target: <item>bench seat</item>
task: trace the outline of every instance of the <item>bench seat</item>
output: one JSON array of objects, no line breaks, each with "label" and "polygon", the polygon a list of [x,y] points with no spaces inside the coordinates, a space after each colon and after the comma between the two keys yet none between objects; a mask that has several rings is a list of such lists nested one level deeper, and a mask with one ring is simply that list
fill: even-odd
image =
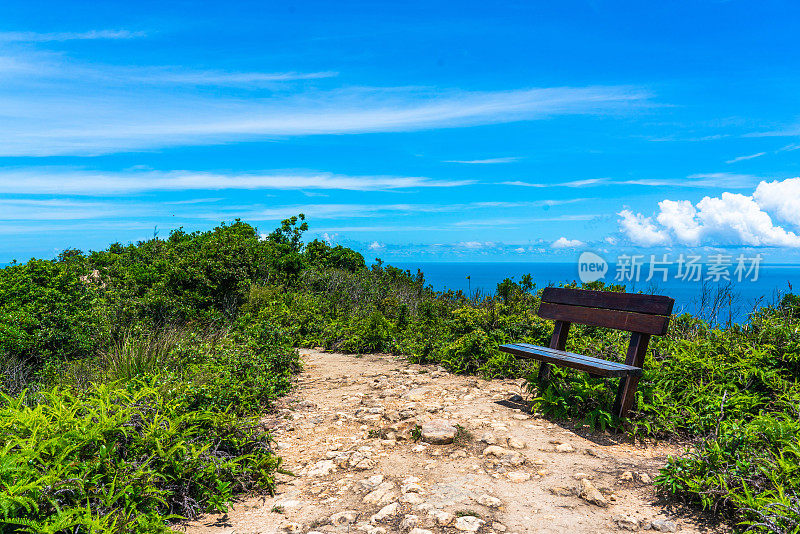
[{"label": "bench seat", "polygon": [[559,366],[572,368],[588,372],[594,375],[609,377],[621,377],[632,376],[639,377],[643,374],[641,368],[606,360],[555,349],[523,343],[500,345],[500,350],[522,358],[534,359],[542,362],[555,364]]}]

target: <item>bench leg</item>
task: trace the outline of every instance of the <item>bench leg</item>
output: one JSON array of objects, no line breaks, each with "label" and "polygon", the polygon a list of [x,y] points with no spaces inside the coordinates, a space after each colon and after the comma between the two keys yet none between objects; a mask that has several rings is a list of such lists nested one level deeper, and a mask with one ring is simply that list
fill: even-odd
[{"label": "bench leg", "polygon": [[635,395],[639,380],[639,377],[631,376],[627,376],[622,378],[621,378],[617,396],[613,408],[613,413],[619,417],[625,417],[630,409],[635,405]]},{"label": "bench leg", "polygon": [[541,386],[548,381],[549,382],[551,369],[550,368],[550,364],[541,361],[540,365],[537,378],[540,385]]}]

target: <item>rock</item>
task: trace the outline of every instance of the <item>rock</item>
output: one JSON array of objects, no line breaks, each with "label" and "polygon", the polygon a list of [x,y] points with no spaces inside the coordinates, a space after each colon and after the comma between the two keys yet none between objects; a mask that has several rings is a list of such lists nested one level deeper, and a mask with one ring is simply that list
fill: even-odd
[{"label": "rock", "polygon": [[468,532],[477,532],[485,522],[479,518],[474,516],[463,516],[457,518],[454,525],[456,529],[461,531]]},{"label": "rock", "polygon": [[398,512],[399,508],[399,504],[395,502],[381,508],[377,513],[370,517],[370,523],[376,523],[381,522],[391,517],[395,516]]},{"label": "rock", "polygon": [[424,445],[420,444],[412,448],[412,452],[416,453],[420,453],[425,451],[428,448]]},{"label": "rock", "polygon": [[493,433],[489,432],[485,432],[480,438],[479,442],[485,443],[489,445],[496,445],[498,441],[496,437]]},{"label": "rock", "polygon": [[357,470],[368,470],[374,468],[376,464],[375,460],[371,458],[364,458],[353,466]]},{"label": "rock", "polygon": [[531,479],[531,475],[529,473],[522,471],[511,471],[506,475],[510,481],[517,483],[522,483],[527,481]]},{"label": "rock", "polygon": [[628,515],[617,515],[612,518],[617,527],[624,530],[634,531],[638,531],[640,527],[640,523],[639,520],[632,516]]},{"label": "rock", "polygon": [[655,519],[651,521],[651,529],[661,532],[677,532],[677,524],[672,521],[664,519]]},{"label": "rock", "polygon": [[444,527],[449,526],[453,522],[455,518],[454,514],[446,511],[439,510],[433,512],[433,516],[437,525]]},{"label": "rock", "polygon": [[513,419],[518,420],[528,420],[529,418],[530,417],[524,414],[518,414],[520,413],[516,414],[513,414],[512,417]]},{"label": "rock", "polygon": [[447,444],[452,443],[457,432],[457,428],[449,421],[442,419],[435,419],[422,424],[422,440],[428,443],[435,444]]},{"label": "rock", "polygon": [[556,486],[549,488],[549,492],[554,495],[561,496],[570,496],[575,494],[575,490],[573,488],[562,486]]},{"label": "rock", "polygon": [[406,514],[400,524],[400,531],[408,531],[418,527],[421,525],[421,521],[419,517],[415,515]]},{"label": "rock", "polygon": [[590,475],[582,472],[578,472],[573,475],[573,478],[577,480],[586,479],[590,479],[593,477]]},{"label": "rock", "polygon": [[492,508],[499,508],[503,504],[502,500],[496,497],[485,494],[480,496],[475,500],[480,504]]},{"label": "rock", "polygon": [[557,445],[556,444],[555,450],[560,453],[573,453],[575,450],[573,446],[571,444],[567,443],[562,443]]},{"label": "rock", "polygon": [[420,504],[424,502],[424,498],[419,495],[420,494],[414,493],[406,493],[401,496],[400,501],[403,503],[414,505]]},{"label": "rock", "polygon": [[499,458],[506,454],[512,452],[500,446],[495,445],[491,445],[486,447],[483,452],[483,456],[494,456]]},{"label": "rock", "polygon": [[466,451],[462,449],[458,449],[448,456],[452,459],[457,459],[466,458],[468,455]]},{"label": "rock", "polygon": [[648,484],[648,485],[652,483],[652,480],[650,476],[646,473],[638,473],[638,477],[640,481],[644,484]]},{"label": "rock", "polygon": [[495,521],[491,524],[491,528],[496,531],[501,533],[506,531],[507,527],[503,524]]},{"label": "rock", "polygon": [[425,400],[425,396],[428,392],[428,388],[421,387],[419,388],[415,388],[408,391],[403,397],[405,399],[412,402],[417,402]]},{"label": "rock", "polygon": [[363,497],[363,502],[371,504],[381,504],[388,503],[394,499],[394,490],[395,486],[394,483],[386,481],[380,484],[372,491]]},{"label": "rock", "polygon": [[364,479],[360,481],[360,485],[365,489],[372,490],[382,483],[384,479],[384,475],[378,474]]},{"label": "rock", "polygon": [[581,485],[579,489],[579,496],[586,501],[601,507],[608,507],[608,502],[604,496],[588,479],[585,478],[580,481]]},{"label": "rock", "polygon": [[297,533],[302,532],[303,528],[299,523],[293,522],[287,522],[282,524],[280,528],[283,532],[292,533]]},{"label": "rock", "polygon": [[355,523],[359,514],[357,511],[350,510],[346,510],[334,514],[330,517],[330,521],[332,525],[336,526],[349,525]]},{"label": "rock", "polygon": [[307,476],[312,477],[317,477],[326,476],[332,472],[336,471],[337,467],[333,460],[323,460],[318,462],[307,472]]},{"label": "rock", "polygon": [[419,528],[414,528],[408,532],[410,533],[408,534],[435,534],[430,530]]},{"label": "rock", "polygon": [[622,473],[620,477],[620,481],[624,482],[628,482],[633,481],[633,473],[630,471],[626,471]]},{"label": "rock", "polygon": [[522,441],[512,437],[508,439],[508,443],[509,447],[517,449],[524,449],[526,446],[525,442]]},{"label": "rock", "polygon": [[413,493],[424,494],[425,490],[415,481],[411,481],[407,482],[404,480],[405,483],[401,486],[401,493]]}]

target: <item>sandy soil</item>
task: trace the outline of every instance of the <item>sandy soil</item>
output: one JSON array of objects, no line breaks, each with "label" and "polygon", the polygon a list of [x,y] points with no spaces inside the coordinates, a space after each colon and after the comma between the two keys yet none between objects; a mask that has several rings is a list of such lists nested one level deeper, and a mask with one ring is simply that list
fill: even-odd
[{"label": "sandy soil", "polygon": [[[378,354],[358,356],[303,350],[305,368],[292,395],[283,399],[277,411],[264,420],[273,430],[285,468],[297,476],[279,475],[276,496],[252,495],[234,504],[228,514],[207,515],[179,529],[192,534],[319,533],[348,532],[370,534],[406,533],[417,534],[473,532],[487,533],[593,533],[648,530],[667,532],[718,532],[723,528],[703,523],[690,512],[670,509],[656,497],[652,481],[668,455],[681,452],[675,446],[635,446],[607,433],[581,433],[526,413],[510,398],[521,393],[521,381],[480,379],[449,374],[441,368],[409,364],[406,360]],[[425,443],[452,439],[456,442],[443,444]],[[421,426],[426,433],[416,441]]]}]

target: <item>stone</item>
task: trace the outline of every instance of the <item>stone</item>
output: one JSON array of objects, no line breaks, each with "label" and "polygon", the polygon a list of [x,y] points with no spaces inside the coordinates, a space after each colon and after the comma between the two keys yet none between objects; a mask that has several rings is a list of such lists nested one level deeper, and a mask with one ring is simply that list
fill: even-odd
[{"label": "stone", "polygon": [[363,502],[371,504],[381,504],[388,503],[394,499],[394,490],[395,486],[394,483],[386,481],[380,484],[372,491],[363,497]]},{"label": "stone", "polygon": [[424,502],[424,498],[416,493],[406,493],[401,496],[400,500],[402,503],[414,505],[420,504]]},{"label": "stone", "polygon": [[330,518],[330,523],[335,526],[349,525],[355,523],[358,517],[359,513],[353,510],[346,510],[333,514]]},{"label": "stone", "polygon": [[638,531],[640,527],[640,523],[639,520],[632,516],[628,515],[619,515],[612,517],[612,519],[618,528],[625,530],[634,531]]},{"label": "stone", "polygon": [[588,502],[601,507],[608,507],[608,502],[604,496],[588,479],[585,478],[580,480],[579,497],[580,497]]},{"label": "stone", "polygon": [[508,453],[512,452],[502,447],[495,445],[490,445],[483,450],[482,456],[494,456],[499,458]]},{"label": "stone", "polygon": [[513,437],[512,437],[508,439],[508,443],[509,447],[517,449],[524,449],[526,446],[525,442],[524,442]]},{"label": "stone", "polygon": [[651,521],[651,529],[661,532],[677,532],[677,524],[672,521],[664,519],[655,519]]},{"label": "stone", "polygon": [[430,530],[429,530],[421,528],[414,528],[408,532],[410,533],[408,534],[435,534]]},{"label": "stone", "polygon": [[573,453],[575,450],[573,446],[571,444],[567,443],[562,443],[557,445],[556,444],[555,450],[560,453]]},{"label": "stone", "polygon": [[289,533],[297,533],[302,532],[303,528],[299,523],[293,522],[286,522],[281,525],[281,531]]},{"label": "stone", "polygon": [[375,523],[382,522],[387,519],[397,515],[399,508],[399,504],[395,502],[385,506],[372,516],[370,518],[370,523]]},{"label": "stone", "polygon": [[512,417],[513,419],[518,420],[528,420],[529,418],[530,417],[524,414],[518,414],[520,413],[516,414],[513,414]]},{"label": "stone", "polygon": [[479,518],[474,516],[463,516],[456,518],[454,526],[457,530],[467,532],[477,532],[485,522]]},{"label": "stone", "polygon": [[625,482],[629,482],[633,481],[633,473],[630,471],[626,471],[622,473],[620,477],[620,481]]},{"label": "stone", "polygon": [[428,448],[424,445],[420,444],[421,445],[416,445],[416,446],[412,448],[412,452],[416,453],[420,453],[425,451]]},{"label": "stone", "polygon": [[371,458],[365,458],[356,463],[353,467],[357,470],[368,470],[374,468],[376,464],[375,460]]},{"label": "stone", "polygon": [[420,526],[421,525],[421,521],[419,517],[415,515],[409,514],[405,515],[400,524],[400,531],[409,531]]},{"label": "stone", "polygon": [[498,441],[496,437],[493,433],[489,432],[484,432],[486,433],[482,434],[479,441],[483,443],[485,443],[489,445],[495,445],[499,442]]},{"label": "stone", "polygon": [[652,480],[650,476],[646,473],[638,473],[638,477],[640,481],[644,484],[648,484],[648,485],[652,483]]},{"label": "stone", "polygon": [[384,475],[380,474],[377,474],[364,479],[360,481],[360,485],[365,489],[372,490],[382,483],[384,479]]},{"label": "stone", "polygon": [[492,508],[500,508],[503,504],[502,500],[496,497],[484,494],[480,496],[475,500],[480,504]]},{"label": "stone", "polygon": [[573,488],[562,486],[556,486],[549,488],[549,492],[554,495],[559,496],[571,496],[575,494],[575,490]]},{"label": "stone", "polygon": [[531,479],[531,475],[529,473],[522,471],[511,471],[506,475],[511,482],[518,483],[522,483],[527,481]]},{"label": "stone", "polygon": [[413,493],[424,494],[425,490],[415,481],[411,481],[404,483],[401,487],[401,493]]},{"label": "stone", "polygon": [[504,524],[495,521],[491,524],[491,528],[496,531],[501,533],[506,532],[507,528]]},{"label": "stone", "polygon": [[444,527],[448,526],[454,521],[455,517],[452,513],[445,511],[441,510],[437,510],[432,514],[437,525]]},{"label": "stone", "polygon": [[333,460],[323,460],[318,462],[311,467],[307,473],[307,476],[312,477],[319,477],[326,476],[332,472],[336,471],[337,467]]},{"label": "stone", "polygon": [[457,432],[457,428],[449,421],[444,419],[435,419],[422,424],[422,440],[428,443],[440,445],[452,443]]},{"label": "stone", "polygon": [[415,388],[408,391],[403,397],[405,399],[412,402],[417,402],[425,400],[425,397],[428,392],[428,388],[421,387],[419,388]]},{"label": "stone", "polygon": [[580,472],[573,474],[573,478],[577,480],[586,479],[590,479],[593,477],[592,476],[586,473]]}]

